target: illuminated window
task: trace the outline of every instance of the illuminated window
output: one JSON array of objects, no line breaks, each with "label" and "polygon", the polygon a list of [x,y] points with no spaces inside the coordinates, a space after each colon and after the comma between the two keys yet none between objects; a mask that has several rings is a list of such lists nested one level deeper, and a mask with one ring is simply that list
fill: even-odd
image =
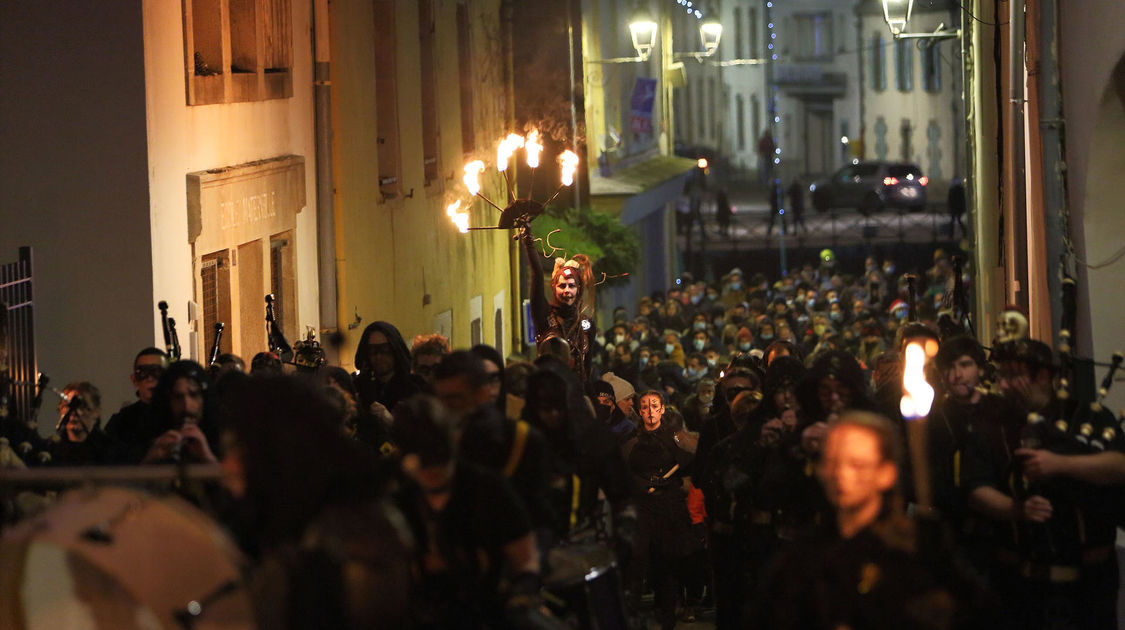
[{"label": "illuminated window", "polygon": [[397,110],[395,2],[391,0],[374,0],[374,38],[377,140],[378,146],[378,175],[380,191],[385,200],[396,198],[401,190],[401,181],[399,146],[399,128]]},{"label": "illuminated window", "polygon": [[187,80],[187,101],[189,105],[200,105],[254,101],[292,97],[292,33],[290,0],[188,0],[183,3],[183,20],[185,44],[185,65]]},{"label": "illuminated window", "polygon": [[438,178],[439,158],[438,123],[435,66],[435,21],[433,0],[419,0],[419,16],[418,23],[422,124],[422,145],[425,182],[428,186]]}]

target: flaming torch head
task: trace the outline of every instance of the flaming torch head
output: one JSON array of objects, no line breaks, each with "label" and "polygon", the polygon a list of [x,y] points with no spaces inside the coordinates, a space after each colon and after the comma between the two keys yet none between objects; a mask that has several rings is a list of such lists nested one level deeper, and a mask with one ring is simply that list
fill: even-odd
[{"label": "flaming torch head", "polygon": [[497,149],[497,170],[502,172],[507,170],[511,157],[517,149],[525,146],[525,139],[517,134],[509,134],[505,139],[500,142]]},{"label": "flaming torch head", "polygon": [[570,150],[566,150],[558,157],[561,168],[561,182],[563,186],[569,186],[573,184],[574,176],[579,160],[577,154]]},{"label": "flaming torch head", "polygon": [[526,153],[528,166],[535,169],[539,166],[540,154],[543,149],[543,145],[539,141],[539,132],[533,129],[528,135],[524,144],[524,148]]},{"label": "flaming torch head", "polygon": [[449,216],[453,224],[458,228],[461,233],[467,233],[469,226],[469,214],[467,210],[461,210],[461,201],[459,200],[447,206],[446,210],[447,216]]},{"label": "flaming torch head", "polygon": [[903,394],[900,404],[900,411],[905,419],[910,420],[921,418],[928,415],[935,395],[934,389],[925,379],[924,369],[926,358],[926,352],[921,343],[912,342],[906,347],[903,376]]},{"label": "flaming torch head", "polygon": [[479,179],[480,174],[484,171],[485,167],[484,162],[480,160],[475,160],[465,165],[464,172],[463,181],[470,194],[475,195],[479,194],[481,187]]}]

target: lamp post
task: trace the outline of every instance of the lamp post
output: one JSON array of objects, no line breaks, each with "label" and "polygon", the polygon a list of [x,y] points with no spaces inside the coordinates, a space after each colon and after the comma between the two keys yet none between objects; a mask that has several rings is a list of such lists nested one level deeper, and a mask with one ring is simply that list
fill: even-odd
[{"label": "lamp post", "polygon": [[959,38],[961,34],[961,29],[946,30],[944,23],[940,23],[934,32],[926,33],[910,33],[906,31],[911,16],[914,0],[881,0],[882,4],[884,19],[888,26],[894,39],[933,39],[937,40]]}]

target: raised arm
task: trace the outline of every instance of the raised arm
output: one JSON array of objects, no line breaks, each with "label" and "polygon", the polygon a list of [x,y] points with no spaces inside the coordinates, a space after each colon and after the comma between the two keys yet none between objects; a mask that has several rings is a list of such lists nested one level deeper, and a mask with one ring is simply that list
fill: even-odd
[{"label": "raised arm", "polygon": [[548,307],[544,289],[544,274],[539,259],[539,254],[536,250],[530,228],[524,227],[519,231],[519,238],[525,254],[530,273],[530,287],[531,313],[536,335],[540,334],[546,330]]}]

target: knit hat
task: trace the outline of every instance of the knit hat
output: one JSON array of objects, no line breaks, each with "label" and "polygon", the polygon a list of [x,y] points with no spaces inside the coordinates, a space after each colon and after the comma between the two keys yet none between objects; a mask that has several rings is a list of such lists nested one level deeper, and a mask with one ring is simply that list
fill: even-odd
[{"label": "knit hat", "polygon": [[611,372],[607,372],[603,375],[602,380],[610,384],[613,389],[615,400],[618,402],[635,394],[635,388],[627,381]]}]

